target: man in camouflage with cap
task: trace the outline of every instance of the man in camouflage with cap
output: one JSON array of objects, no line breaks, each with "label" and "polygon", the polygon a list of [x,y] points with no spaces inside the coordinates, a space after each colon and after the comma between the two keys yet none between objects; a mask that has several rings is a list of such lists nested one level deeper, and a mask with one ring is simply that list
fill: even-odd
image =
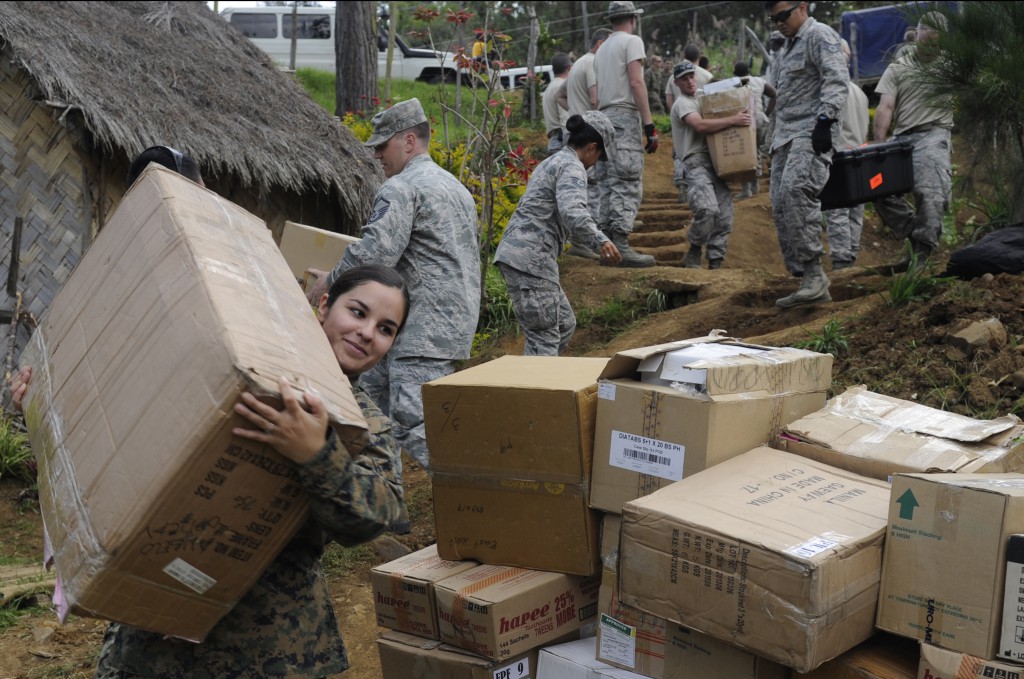
[{"label": "man in camouflage with cap", "polygon": [[374,368],[360,377],[360,383],[394,422],[396,440],[416,461],[429,468],[429,457],[424,432],[421,384],[455,372],[455,362],[469,357],[479,314],[481,280],[476,205],[468,190],[452,175],[435,164],[429,155],[430,126],[419,101],[414,98],[396,104],[373,117],[374,133],[364,144],[372,149],[387,179],[377,192],[367,224],[362,229],[362,240],[349,246],[343,257],[330,273],[312,271],[320,277],[309,297],[319,298],[347,268],[365,264],[393,265],[406,279],[412,301],[407,322],[388,355]]},{"label": "man in camouflage with cap", "polygon": [[706,119],[702,117],[697,97],[696,65],[689,61],[682,61],[675,66],[673,75],[680,92],[673,105],[671,116],[674,146],[683,164],[687,185],[688,201],[693,213],[693,222],[688,235],[690,246],[682,264],[687,268],[702,268],[702,250],[705,246],[709,269],[720,269],[726,254],[728,238],[733,226],[733,199],[728,186],[716,174],[711,159],[706,136],[735,126],[750,127],[753,116],[748,109],[724,118]]},{"label": "man in camouflage with cap", "polygon": [[[612,33],[596,52],[594,62],[597,85],[598,109],[608,117],[615,129],[617,150],[616,157],[610,160],[603,191],[608,194],[607,210],[600,215],[599,227],[614,243],[622,255],[622,267],[647,267],[655,265],[653,256],[638,253],[630,248],[628,241],[642,198],[642,178],[645,150],[650,153],[657,151],[658,139],[649,108],[647,90],[644,81],[643,66],[646,59],[646,50],[642,39],[634,33],[643,10],[637,9],[630,0],[611,0],[606,18],[612,25]],[[647,138],[646,147],[641,135]]]},{"label": "man in camouflage with cap", "polygon": [[916,209],[912,209],[900,196],[892,196],[875,202],[875,207],[883,221],[896,236],[907,239],[910,253],[889,268],[895,273],[906,271],[912,266],[921,266],[937,250],[942,230],[942,219],[949,206],[952,188],[951,131],[953,124],[953,103],[951,99],[938,103],[928,96],[925,85],[919,82],[918,69],[927,68],[927,62],[937,56],[933,46],[939,30],[945,30],[947,18],[939,12],[929,12],[918,23],[915,43],[885,70],[875,90],[881,96],[874,119],[874,140],[885,141],[892,122],[896,138],[909,140],[913,144],[914,200]]},{"label": "man in camouflage with cap", "polygon": [[822,224],[821,205],[818,196],[828,179],[834,147],[839,144],[840,118],[847,99],[849,76],[838,33],[809,16],[806,2],[765,2],[771,20],[787,41],[773,66],[777,96],[772,144],[771,193],[773,216],[785,265],[791,274],[802,277],[798,291],[775,301],[778,307],[785,308],[831,301],[828,279],[823,268]]}]

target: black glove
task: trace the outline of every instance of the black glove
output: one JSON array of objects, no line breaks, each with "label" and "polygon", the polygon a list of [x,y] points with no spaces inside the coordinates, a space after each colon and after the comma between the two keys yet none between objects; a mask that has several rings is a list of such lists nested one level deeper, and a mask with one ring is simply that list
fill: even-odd
[{"label": "black glove", "polygon": [[811,137],[813,151],[818,154],[826,153],[833,150],[831,131],[831,127],[836,121],[823,115],[819,115]]},{"label": "black glove", "polygon": [[651,123],[643,126],[643,130],[647,141],[645,149],[648,154],[652,154],[657,150],[659,143],[658,134],[657,136],[655,125]]}]

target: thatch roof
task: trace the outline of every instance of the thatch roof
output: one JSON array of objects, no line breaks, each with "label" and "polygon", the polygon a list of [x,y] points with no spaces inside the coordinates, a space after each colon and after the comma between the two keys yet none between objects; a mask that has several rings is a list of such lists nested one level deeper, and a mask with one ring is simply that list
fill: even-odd
[{"label": "thatch roof", "polygon": [[302,194],[310,191],[338,196],[346,219],[361,224],[383,176],[376,162],[350,133],[313,101],[290,75],[281,72],[266,55],[201,2],[0,2],[0,48],[33,77],[46,101],[80,113],[96,144],[110,155],[122,151],[129,159],[152,144],[167,143],[193,155],[206,175],[218,176],[229,173],[259,194],[284,189]]}]

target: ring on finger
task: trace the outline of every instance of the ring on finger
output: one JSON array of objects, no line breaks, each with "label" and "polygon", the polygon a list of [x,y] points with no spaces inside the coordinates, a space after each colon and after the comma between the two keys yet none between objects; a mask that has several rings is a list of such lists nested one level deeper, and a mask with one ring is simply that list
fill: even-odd
[{"label": "ring on finger", "polygon": [[268,422],[266,426],[264,428],[264,434],[268,434],[272,433],[275,427],[273,423]]}]

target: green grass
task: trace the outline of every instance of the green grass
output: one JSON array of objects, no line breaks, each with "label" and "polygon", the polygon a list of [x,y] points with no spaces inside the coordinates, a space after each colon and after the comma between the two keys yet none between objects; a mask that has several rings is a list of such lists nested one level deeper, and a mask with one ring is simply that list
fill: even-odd
[{"label": "green grass", "polygon": [[0,415],[0,478],[13,478],[24,483],[30,483],[35,480],[36,468],[28,437],[18,421],[9,417]]},{"label": "green grass", "polygon": [[322,558],[322,562],[325,572],[329,575],[344,577],[354,570],[362,566],[373,566],[378,559],[375,552],[369,544],[365,544],[354,547],[344,547],[332,542],[326,547]]},{"label": "green grass", "polygon": [[[416,98],[420,101],[428,118],[433,121],[436,130],[440,130],[444,114],[443,101],[450,107],[455,107],[455,88],[454,84],[432,85],[418,81],[392,80],[390,102],[383,98],[383,83],[379,88],[380,106],[376,107],[369,101],[365,114],[368,119],[378,110],[388,107],[391,103]],[[311,97],[315,101],[331,114],[335,114],[335,74],[317,69],[301,68],[296,71],[295,77]],[[529,121],[521,119],[521,90],[501,95],[507,97],[512,108],[513,118],[509,123],[543,130],[543,121]],[[462,87],[463,109],[467,115],[472,108],[473,90],[467,87]],[[459,123],[452,114],[448,120],[454,132],[464,134],[467,128]],[[481,106],[485,105],[486,90],[477,90],[478,101],[476,105],[478,115],[469,117],[478,119]]]},{"label": "green grass", "polygon": [[831,354],[837,359],[843,355],[849,353],[849,342],[841,321],[833,318],[824,325],[820,333],[808,331],[809,339],[795,343],[794,347],[821,353]]}]

